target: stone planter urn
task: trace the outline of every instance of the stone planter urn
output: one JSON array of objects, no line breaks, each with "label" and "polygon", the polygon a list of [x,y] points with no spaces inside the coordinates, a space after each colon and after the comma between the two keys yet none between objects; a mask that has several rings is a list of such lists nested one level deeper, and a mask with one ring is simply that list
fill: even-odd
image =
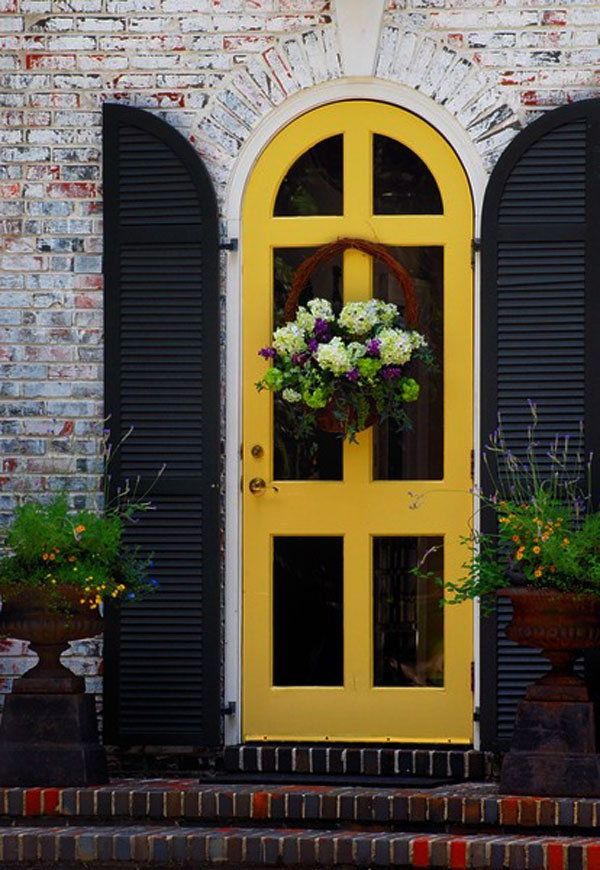
[{"label": "stone planter urn", "polygon": [[600,647],[600,596],[568,593],[545,588],[515,587],[500,590],[498,594],[512,600],[513,617],[505,632],[509,639],[520,645],[538,648],[551,664],[551,670],[528,688],[518,708],[510,751],[504,758],[501,770],[500,787],[502,793],[554,796],[600,797],[600,756],[597,752],[596,727],[594,706],[586,682],[574,672],[574,664],[583,651]]},{"label": "stone planter urn", "polygon": [[84,678],[76,676],[60,662],[60,657],[72,640],[96,636],[102,631],[103,621],[98,611],[80,604],[81,589],[65,586],[58,589],[61,601],[59,610],[42,589],[26,588],[18,595],[13,595],[3,604],[0,613],[0,635],[29,641],[31,648],[38,656],[37,664],[15,682],[11,693],[6,699],[0,727],[0,787],[21,786],[83,786],[108,782],[105,751],[99,741],[94,699],[85,693]]}]

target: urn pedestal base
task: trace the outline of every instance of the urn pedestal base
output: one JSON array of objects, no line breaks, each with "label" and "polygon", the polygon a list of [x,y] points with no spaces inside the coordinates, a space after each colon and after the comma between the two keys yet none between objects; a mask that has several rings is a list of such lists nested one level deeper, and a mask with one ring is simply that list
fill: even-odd
[{"label": "urn pedestal base", "polygon": [[23,679],[19,691],[7,696],[0,726],[0,787],[60,787],[98,785],[109,782],[105,751],[99,741],[94,698],[82,693],[49,693],[41,694],[25,693],[22,687]]},{"label": "urn pedestal base", "polygon": [[539,701],[526,699],[519,704],[516,718],[514,735],[509,753],[503,759],[500,778],[500,791],[506,794],[550,796],[600,797],[600,757],[597,753],[594,704],[590,701]]}]

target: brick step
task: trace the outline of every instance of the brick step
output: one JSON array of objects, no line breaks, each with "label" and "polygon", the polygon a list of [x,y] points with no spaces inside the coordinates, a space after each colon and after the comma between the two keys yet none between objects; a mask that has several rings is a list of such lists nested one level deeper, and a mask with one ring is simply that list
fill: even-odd
[{"label": "brick step", "polygon": [[545,833],[576,836],[595,833],[600,823],[600,799],[546,798],[500,796],[495,785],[467,783],[424,791],[408,789],[345,787],[341,788],[289,785],[276,787],[199,785],[197,780],[127,780],[96,788],[0,789],[0,815],[5,824],[68,824],[127,825],[141,821],[168,824],[304,826],[315,828],[354,826],[451,832]]},{"label": "brick step", "polygon": [[466,780],[482,780],[491,778],[494,761],[494,754],[470,749],[450,750],[443,748],[412,748],[393,746],[351,746],[312,744],[278,744],[247,743],[239,745],[227,747],[224,754],[224,769],[229,772],[258,773],[273,773],[326,774],[337,777],[346,775],[419,777],[446,778],[457,781]]},{"label": "brick step", "polygon": [[0,829],[0,860],[2,868],[80,868],[91,862],[95,868],[126,866],[198,868],[227,865],[238,867],[383,867],[498,868],[516,868],[564,870],[598,870],[600,866],[600,838],[582,837],[570,839],[541,836],[493,835],[457,836],[439,834],[374,831],[338,830],[173,827],[147,825],[97,829],[84,826],[53,828],[36,827]]}]

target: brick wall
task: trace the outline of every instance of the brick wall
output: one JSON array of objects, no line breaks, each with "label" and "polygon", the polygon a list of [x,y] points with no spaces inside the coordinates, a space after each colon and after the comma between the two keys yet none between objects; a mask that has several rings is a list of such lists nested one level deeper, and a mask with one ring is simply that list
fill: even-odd
[{"label": "brick wall", "polygon": [[[42,494],[67,489],[77,505],[97,502],[99,436],[102,432],[101,111],[103,101],[118,101],[155,111],[190,137],[204,157],[220,192],[245,137],[287,94],[342,75],[331,0],[0,0],[0,403],[0,524],[6,522],[17,500],[27,492]],[[519,106],[528,116],[548,107],[595,94],[600,70],[600,5],[586,2],[556,4],[542,0],[389,0],[378,68],[380,76],[414,84],[450,108],[477,142],[489,165],[518,128]],[[0,695],[10,689],[12,677],[28,665],[23,644],[6,642],[0,662]],[[71,661],[88,676],[90,691],[99,689],[99,641],[75,645]],[[441,81],[456,83],[456,93],[443,95]]]}]

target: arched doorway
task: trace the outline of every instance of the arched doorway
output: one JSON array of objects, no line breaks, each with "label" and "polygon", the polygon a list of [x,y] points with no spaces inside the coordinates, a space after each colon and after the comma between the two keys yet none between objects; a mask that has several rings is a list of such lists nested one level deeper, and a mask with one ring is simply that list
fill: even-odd
[{"label": "arched doorway", "polygon": [[[472,201],[464,169],[446,140],[417,116],[389,105],[357,100],[324,106],[301,117],[284,129],[261,154],[249,182],[243,205],[244,488],[243,738],[252,739],[471,742],[472,704],[469,673],[472,659],[472,630],[470,606],[441,609],[439,585],[416,580],[409,570],[432,547],[438,574],[457,579],[464,556],[458,543],[472,513],[470,465],[472,444]],[[399,436],[382,425],[359,436],[359,444],[343,445],[331,435],[300,444],[287,430],[282,415],[265,393],[257,394],[254,385],[265,371],[256,349],[267,343],[281,311],[292,272],[314,248],[347,234],[387,244],[413,275],[421,303],[422,327],[438,351],[440,372],[425,382],[410,433]],[[351,251],[316,275],[310,291],[338,303],[377,296],[400,303],[399,288],[368,256]],[[265,495],[252,495],[247,483],[257,475],[268,482]]]}]

